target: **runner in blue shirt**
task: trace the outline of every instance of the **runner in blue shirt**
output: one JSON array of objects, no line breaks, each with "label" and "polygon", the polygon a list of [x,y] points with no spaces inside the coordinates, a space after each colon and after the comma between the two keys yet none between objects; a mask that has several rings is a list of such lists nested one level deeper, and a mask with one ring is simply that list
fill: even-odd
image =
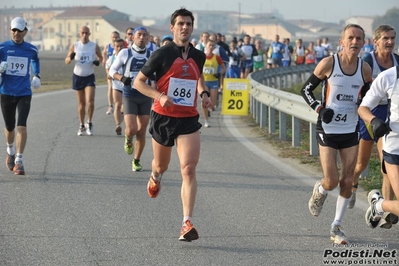
[{"label": "runner in blue shirt", "polygon": [[273,68],[282,66],[282,61],[284,50],[285,45],[279,41],[279,35],[276,35],[275,40],[271,45],[272,47],[272,61],[273,59],[272,66]]},{"label": "runner in blue shirt", "polygon": [[[11,34],[11,40],[4,42],[0,45],[0,98],[1,108],[5,124],[5,135],[7,146],[6,167],[17,175],[25,175],[22,156],[27,140],[27,133],[26,126],[31,104],[32,92],[31,87],[37,89],[41,86],[40,79],[40,66],[38,54],[38,49],[33,45],[24,41],[24,38],[28,31],[26,21],[20,17],[16,17],[11,22],[10,32]],[[30,70],[31,66],[34,74],[32,81],[30,81]],[[17,135],[15,139],[15,123],[17,126]],[[17,120],[15,115],[18,111]],[[13,143],[16,138],[16,144]]]},{"label": "runner in blue shirt", "polygon": [[371,42],[370,38],[367,38],[365,42],[365,44],[362,49],[361,52],[361,53],[363,60],[370,54],[370,52],[374,50],[374,46]]}]

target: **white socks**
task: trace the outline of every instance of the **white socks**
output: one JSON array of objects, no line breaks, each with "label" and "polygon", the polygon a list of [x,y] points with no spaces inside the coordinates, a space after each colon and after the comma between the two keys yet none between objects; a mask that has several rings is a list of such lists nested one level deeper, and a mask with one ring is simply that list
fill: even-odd
[{"label": "white socks", "polygon": [[334,220],[331,226],[338,225],[340,226],[342,224],[342,220],[347,209],[347,208],[350,198],[345,198],[340,195],[339,195],[337,199],[336,207],[336,211]]},{"label": "white socks", "polygon": [[382,207],[382,204],[384,200],[380,200],[376,202],[375,207],[376,211],[379,213],[383,213],[384,211]]},{"label": "white socks", "polygon": [[20,164],[22,164],[23,160],[23,154],[21,153],[16,153],[15,147],[14,144],[8,144],[7,142],[7,153],[11,156],[17,155],[15,157],[15,161],[13,162]]},{"label": "white socks", "polygon": [[321,193],[323,195],[327,195],[328,194],[328,190],[325,190],[320,183],[319,189],[319,193]]},{"label": "white socks", "polygon": [[157,178],[153,172],[152,171],[152,176],[154,180],[159,181],[161,180],[162,176],[162,174],[159,174],[159,176]]},{"label": "white socks", "polygon": [[12,156],[15,155],[15,147],[13,143],[12,144],[8,144],[7,142],[7,153]]},{"label": "white socks", "polygon": [[182,222],[183,226],[188,219],[191,223],[192,217],[188,216],[184,216],[183,220],[183,224]]},{"label": "white socks", "polygon": [[22,164],[23,160],[23,155],[21,153],[17,153],[15,159],[15,163],[18,164],[16,163],[21,164]]}]

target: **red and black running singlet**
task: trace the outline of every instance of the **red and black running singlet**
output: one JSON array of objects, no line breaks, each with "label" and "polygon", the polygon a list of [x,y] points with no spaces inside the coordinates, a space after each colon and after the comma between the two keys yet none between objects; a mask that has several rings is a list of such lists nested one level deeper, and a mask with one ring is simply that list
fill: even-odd
[{"label": "red and black running singlet", "polygon": [[190,117],[198,115],[197,104],[197,88],[200,76],[201,76],[205,60],[205,54],[194,48],[190,43],[187,60],[182,59],[182,50],[173,42],[164,46],[154,52],[141,71],[144,75],[148,77],[155,73],[159,93],[163,92],[174,100],[174,105],[167,108],[161,107],[158,101],[154,101],[153,110],[162,115],[174,117]]}]

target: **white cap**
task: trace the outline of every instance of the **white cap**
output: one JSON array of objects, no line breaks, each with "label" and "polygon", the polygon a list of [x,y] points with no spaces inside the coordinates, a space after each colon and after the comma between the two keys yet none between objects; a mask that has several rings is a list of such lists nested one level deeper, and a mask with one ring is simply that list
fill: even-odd
[{"label": "white cap", "polygon": [[18,17],[14,18],[11,22],[11,29],[17,29],[21,31],[24,31],[27,27],[27,23],[24,19],[20,17]]}]

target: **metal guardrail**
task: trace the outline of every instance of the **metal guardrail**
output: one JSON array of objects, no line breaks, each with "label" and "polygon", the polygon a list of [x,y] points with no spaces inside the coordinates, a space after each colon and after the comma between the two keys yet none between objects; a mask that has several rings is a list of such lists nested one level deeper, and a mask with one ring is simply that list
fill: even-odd
[{"label": "metal guardrail", "polygon": [[[300,146],[300,122],[305,121],[309,123],[309,139],[310,147],[309,149],[310,155],[318,156],[318,145],[315,137],[317,116],[316,112],[311,108],[307,104],[301,96],[279,90],[281,88],[290,87],[296,84],[305,82],[312,73],[316,65],[301,65],[262,70],[251,73],[248,77],[250,81],[250,111],[257,123],[263,128],[268,127],[270,133],[276,133],[276,125],[278,125],[279,131],[279,139],[287,139],[287,115],[292,116],[292,146]],[[276,120],[277,116],[278,111],[278,124]]]}]

